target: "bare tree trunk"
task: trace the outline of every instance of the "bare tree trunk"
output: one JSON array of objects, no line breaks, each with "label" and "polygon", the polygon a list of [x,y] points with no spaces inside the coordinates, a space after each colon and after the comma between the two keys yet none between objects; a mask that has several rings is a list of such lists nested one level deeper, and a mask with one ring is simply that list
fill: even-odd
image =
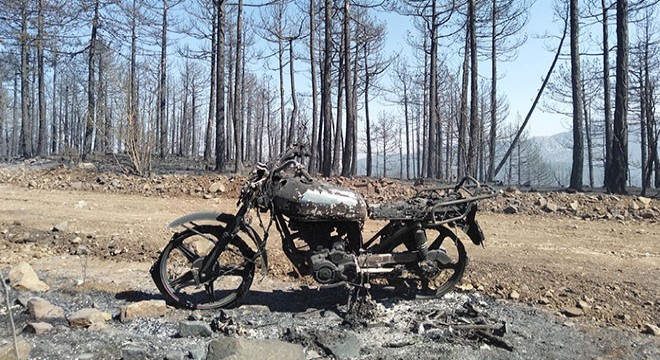
[{"label": "bare tree trunk", "polygon": [[403,84],[404,110],[405,132],[406,132],[405,136],[406,146],[406,179],[410,179],[410,131],[409,124],[410,120],[409,115],[409,107],[408,88],[408,84],[405,80]]},{"label": "bare tree trunk", "polygon": [[438,34],[437,13],[437,0],[433,0],[431,4],[432,8],[431,27],[430,37],[431,36],[429,87],[429,103],[428,142],[428,147],[427,151],[428,155],[427,168],[427,177],[431,178],[435,176],[436,172],[436,161],[437,151],[434,137],[436,132],[435,128],[437,125],[437,97],[438,93],[437,82],[437,53],[438,43],[437,38]]},{"label": "bare tree trunk", "polygon": [[609,53],[609,43],[608,14],[609,6],[606,2],[606,0],[601,0],[602,14],[603,18],[602,23],[603,51],[603,82],[604,104],[605,130],[605,176],[607,176],[608,168],[611,164],[612,160],[612,145],[613,141],[612,126],[611,99],[611,95]]},{"label": "bare tree trunk", "polygon": [[283,57],[284,52],[282,35],[283,33],[282,25],[284,21],[282,7],[280,6],[278,12],[279,17],[278,22],[277,38],[278,44],[278,69],[279,79],[280,101],[280,148],[280,152],[283,153],[286,145],[290,145],[290,139],[285,137],[286,122],[285,115],[285,101],[284,78],[284,62]]},{"label": "bare tree trunk", "polygon": [[235,153],[235,164],[234,171],[239,174],[243,169],[242,159],[243,155],[242,140],[243,142],[243,113],[242,108],[243,104],[241,96],[242,94],[242,49],[243,45],[242,40],[242,32],[243,0],[238,0],[238,12],[236,32],[236,51],[235,72],[234,109],[233,113],[234,127]]},{"label": "bare tree trunk", "polygon": [[490,105],[490,116],[489,151],[487,178],[488,181],[493,181],[493,176],[496,158],[497,122],[497,46],[496,35],[497,31],[496,27],[497,21],[497,0],[492,0],[492,18],[491,29],[492,33],[491,40],[491,71],[492,77],[491,82]]},{"label": "bare tree trunk", "polygon": [[331,130],[332,116],[331,85],[332,47],[332,10],[333,0],[325,0],[325,25],[324,34],[325,38],[324,51],[324,64],[322,84],[323,128],[323,153],[322,172],[323,176],[330,176],[332,168],[332,154],[331,150],[332,142],[332,128]]},{"label": "bare tree trunk", "polygon": [[225,166],[225,120],[225,75],[224,71],[225,63],[225,23],[225,0],[216,0],[217,12],[217,35],[216,68],[217,74],[216,90],[217,94],[216,99],[216,162],[215,171],[222,172]]},{"label": "bare tree trunk", "polygon": [[166,112],[167,106],[166,102],[167,66],[167,47],[168,5],[167,0],[162,0],[163,6],[162,20],[161,39],[160,73],[160,76],[158,90],[158,97],[159,111],[158,115],[160,131],[160,157],[164,159],[167,154],[168,146],[168,128]]},{"label": "bare tree trunk", "polygon": [[209,162],[212,156],[213,128],[213,120],[215,115],[216,93],[216,74],[217,70],[216,65],[217,43],[217,7],[213,6],[212,23],[211,46],[211,56],[210,63],[211,67],[210,78],[210,86],[209,103],[205,142],[204,160]]},{"label": "bare tree trunk", "polygon": [[309,165],[309,172],[317,172],[319,168],[318,166],[317,141],[316,141],[319,124],[318,123],[318,88],[317,81],[315,33],[316,29],[315,20],[316,15],[315,6],[316,0],[309,0],[310,10],[309,9],[310,28],[310,40],[309,44],[310,52],[311,79],[312,85],[312,123],[311,146],[311,151]]},{"label": "bare tree trunk", "polygon": [[466,36],[464,54],[462,69],[463,68],[461,87],[460,108],[460,121],[458,127],[458,145],[457,168],[457,174],[458,178],[461,178],[467,174],[468,141],[466,138],[468,129],[468,86],[469,78],[468,74],[469,70],[469,37],[469,26],[466,30]]},{"label": "bare tree trunk", "polygon": [[96,51],[96,46],[97,32],[99,20],[99,0],[94,2],[94,15],[92,21],[92,25],[90,41],[88,53],[88,79],[87,98],[88,102],[87,107],[86,121],[82,159],[85,160],[86,156],[90,154],[92,149],[92,139],[94,130],[95,116],[95,70],[94,63]]},{"label": "bare tree trunk", "polygon": [[38,32],[36,41],[37,51],[38,81],[38,117],[39,127],[38,134],[37,153],[41,156],[47,155],[48,151],[47,135],[46,114],[44,67],[44,52],[43,48],[44,34],[44,29],[43,0],[37,0],[38,20]]},{"label": "bare tree trunk", "polygon": [[478,98],[478,67],[476,33],[476,17],[475,0],[469,0],[468,6],[469,20],[470,55],[471,63],[470,69],[471,87],[470,115],[469,142],[467,164],[467,175],[477,177],[477,168],[478,158],[477,149],[479,146],[479,133]]},{"label": "bare tree trunk", "polygon": [[585,134],[587,146],[588,165],[589,177],[589,185],[593,190],[595,182],[593,170],[594,166],[593,161],[593,148],[592,143],[591,124],[591,120],[589,112],[589,107],[584,99],[584,92],[583,94],[584,114],[584,120]]},{"label": "bare tree trunk", "polygon": [[[348,76],[343,73],[343,57],[340,55],[338,70],[337,92],[336,113],[336,121],[334,143],[332,165],[332,174],[335,175],[339,174],[339,170],[341,161],[340,157],[341,155],[343,139],[343,129],[342,125],[343,113],[342,101],[343,93],[342,76]],[[342,44],[339,53],[341,54],[344,46],[345,46],[342,35]]]},{"label": "bare tree trunk", "polygon": [[52,110],[50,148],[50,152],[53,154],[57,153],[58,147],[59,132],[58,121],[59,123],[57,111],[56,91],[58,83],[57,81],[58,67],[57,68],[58,60],[57,55],[53,53],[52,66],[53,70],[52,89]]},{"label": "bare tree trunk", "polygon": [[352,84],[350,51],[351,46],[350,33],[350,0],[344,0],[344,11],[343,28],[344,46],[343,50],[344,62],[344,79],[346,95],[345,103],[346,107],[346,132],[344,150],[342,156],[342,165],[341,176],[347,176],[351,175],[351,171],[353,156],[353,143],[355,135],[355,120],[353,112],[353,107]]},{"label": "bare tree trunk", "polygon": [[365,73],[365,80],[364,101],[365,112],[366,132],[366,150],[367,154],[366,163],[366,176],[372,176],[372,167],[373,165],[372,150],[371,125],[369,107],[369,93],[370,83],[369,68],[368,59],[366,55],[366,46],[365,48],[365,57],[364,61]]},{"label": "bare tree trunk", "polygon": [[628,96],[628,22],[628,4],[627,0],[618,0],[616,4],[617,10],[616,18],[617,20],[617,49],[616,72],[615,101],[614,128],[612,150],[612,164],[607,169],[605,186],[609,192],[619,194],[626,194],[625,188],[628,174],[628,139],[627,118]]},{"label": "bare tree trunk", "polygon": [[573,116],[573,139],[572,168],[569,187],[580,191],[583,185],[584,146],[583,141],[583,111],[582,80],[580,68],[579,39],[579,11],[578,0],[570,0],[570,33],[571,45],[570,49],[571,57],[571,74],[572,94]]},{"label": "bare tree trunk", "polygon": [[296,92],[295,87],[294,54],[293,43],[293,38],[288,39],[289,45],[289,64],[290,82],[292,105],[291,115],[289,125],[288,143],[291,144],[295,142],[295,135],[297,126],[298,118],[298,104]]},{"label": "bare tree trunk", "polygon": [[21,24],[20,44],[21,50],[21,127],[19,147],[19,154],[24,157],[27,158],[32,156],[32,147],[30,123],[31,123],[29,108],[30,110],[29,93],[28,64],[28,51],[29,43],[27,27],[28,25],[28,4],[27,0],[23,0],[21,6],[22,17]]},{"label": "bare tree trunk", "polygon": [[[647,142],[648,139],[646,122],[647,118],[647,102],[646,86],[648,85],[645,81],[644,71],[645,72],[644,66],[646,65],[644,59],[642,61],[642,65],[639,70],[640,87],[639,91],[640,99],[640,130],[641,162],[641,194],[645,197],[647,189],[650,185],[650,175],[650,170],[649,164]],[[648,53],[641,55],[644,56],[648,56]]]}]

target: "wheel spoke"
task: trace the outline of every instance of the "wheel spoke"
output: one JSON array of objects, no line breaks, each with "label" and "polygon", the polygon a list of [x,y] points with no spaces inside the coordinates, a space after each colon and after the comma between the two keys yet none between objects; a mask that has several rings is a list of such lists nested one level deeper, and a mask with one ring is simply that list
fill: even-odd
[{"label": "wheel spoke", "polygon": [[194,284],[194,275],[192,271],[187,271],[187,272],[177,278],[170,281],[170,285],[174,288],[175,291],[178,291],[187,286]]}]

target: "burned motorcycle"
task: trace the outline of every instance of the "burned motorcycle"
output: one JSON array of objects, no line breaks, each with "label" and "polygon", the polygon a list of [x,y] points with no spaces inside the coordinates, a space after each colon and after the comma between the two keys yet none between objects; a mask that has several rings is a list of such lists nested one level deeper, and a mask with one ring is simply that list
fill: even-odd
[{"label": "burned motorcycle", "polygon": [[[465,232],[475,245],[483,244],[484,236],[475,217],[479,200],[495,196],[494,189],[467,176],[454,186],[419,190],[415,196],[404,201],[368,206],[361,195],[348,189],[313,179],[297,159],[307,155],[303,146],[293,146],[278,161],[270,166],[259,164],[241,191],[236,214],[205,212],[186,215],[169,224],[170,228],[184,227],[183,231],[175,233],[151,269],[152,278],[167,302],[175,306],[193,309],[209,309],[235,306],[250,288],[257,267],[268,269],[267,246],[270,226],[274,223],[281,237],[282,249],[300,276],[310,275],[323,286],[343,284],[358,286],[382,285],[417,297],[439,296],[448,292],[461,279],[468,261],[464,245],[452,229],[457,228]],[[366,217],[386,223],[381,229],[364,242],[362,230]],[[261,234],[250,224],[257,216]],[[262,213],[269,213],[267,224],[262,218]]]}]

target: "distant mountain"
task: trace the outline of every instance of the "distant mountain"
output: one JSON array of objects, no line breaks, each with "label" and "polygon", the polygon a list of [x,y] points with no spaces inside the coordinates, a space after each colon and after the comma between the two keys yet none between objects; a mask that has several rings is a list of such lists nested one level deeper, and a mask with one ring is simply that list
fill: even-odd
[{"label": "distant mountain", "polygon": [[[532,137],[531,139],[538,147],[542,157],[547,163],[556,167],[564,169],[570,175],[572,164],[572,145],[573,143],[572,132],[569,131],[549,136],[542,136]],[[629,136],[629,177],[632,185],[639,186],[641,183],[641,171],[640,167],[641,159],[641,145]],[[604,171],[603,165],[604,151],[601,139],[596,139],[594,143],[592,156],[594,164],[594,184],[597,188],[603,185]],[[585,141],[584,170],[584,183],[588,185],[588,157],[586,151],[586,138]]]}]

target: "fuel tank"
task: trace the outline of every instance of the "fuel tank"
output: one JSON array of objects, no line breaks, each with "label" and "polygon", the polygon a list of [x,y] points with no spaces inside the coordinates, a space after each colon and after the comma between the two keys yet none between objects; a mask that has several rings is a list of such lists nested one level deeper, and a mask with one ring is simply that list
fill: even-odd
[{"label": "fuel tank", "polygon": [[300,177],[285,177],[274,184],[273,193],[273,202],[276,210],[293,219],[301,221],[364,221],[367,214],[367,207],[366,203],[360,194],[343,187],[316,180],[310,180]]}]

